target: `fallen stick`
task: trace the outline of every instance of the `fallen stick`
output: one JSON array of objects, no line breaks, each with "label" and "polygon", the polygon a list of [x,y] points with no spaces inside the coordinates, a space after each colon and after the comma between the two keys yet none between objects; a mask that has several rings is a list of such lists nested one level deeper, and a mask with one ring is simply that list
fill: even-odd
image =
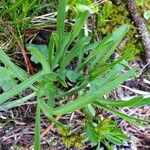
[{"label": "fallen stick", "polygon": [[19,40],[15,34],[15,33],[10,25],[6,24],[1,18],[0,20],[0,24],[1,24],[5,25],[8,30],[12,35],[15,40],[17,41],[18,45],[21,50],[24,60],[27,70],[27,72],[33,74],[34,72],[32,66],[28,57],[25,49],[23,43]]},{"label": "fallen stick", "polygon": [[[50,123],[52,124],[48,125],[48,127],[41,133],[41,137],[43,137],[53,128],[54,124],[55,123]],[[60,116],[58,116],[57,115],[56,120],[58,120],[62,117]]]},{"label": "fallen stick", "polygon": [[149,74],[150,72],[150,38],[149,33],[143,18],[141,17],[140,16],[138,12],[136,7],[135,2],[134,0],[128,0],[128,8],[131,13],[131,14],[136,26],[137,26],[138,29],[140,34],[141,34],[142,41],[145,51],[146,56],[147,70]]}]

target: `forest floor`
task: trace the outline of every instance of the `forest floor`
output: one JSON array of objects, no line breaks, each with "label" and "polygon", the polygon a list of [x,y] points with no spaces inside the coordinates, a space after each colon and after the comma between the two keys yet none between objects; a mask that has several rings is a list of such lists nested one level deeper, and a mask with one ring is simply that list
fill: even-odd
[{"label": "forest floor", "polygon": [[[34,99],[32,99],[19,107],[14,108],[5,112],[5,111],[0,113],[0,150],[10,150],[25,149],[27,150],[32,148],[33,144],[34,131],[35,115],[35,105],[36,103]],[[150,93],[150,82],[149,78],[144,76],[145,67],[140,59],[139,61],[134,61],[130,62],[130,67],[137,67],[139,72],[141,76],[133,80],[129,80],[108,95],[106,95],[107,98],[120,99],[128,99],[136,95],[141,95],[149,97]],[[150,150],[150,127],[145,128],[136,126],[131,124],[104,111],[99,110],[103,115],[105,117],[110,117],[118,122],[118,126],[124,130],[127,135],[132,139],[124,145],[120,147],[114,145],[114,150],[137,150],[135,149],[142,150]],[[41,124],[43,131],[41,135],[42,139],[42,146],[44,150],[62,150],[67,149],[64,144],[62,144],[61,140],[61,135],[57,131],[56,126],[51,123],[43,115],[42,119]],[[75,132],[78,131],[82,131],[81,126],[84,122],[85,117],[81,110],[64,116],[57,117],[60,121],[68,124],[68,126],[74,128]],[[119,110],[124,113],[140,118],[148,120],[150,119],[150,106],[144,106],[139,108],[120,108]],[[45,33],[41,31],[39,35],[34,39],[37,43],[43,44],[38,41],[38,39],[45,41],[42,38]],[[80,150],[88,150],[92,149],[88,143]],[[31,92],[30,89],[24,92],[23,95],[26,95]],[[78,149],[74,147],[69,149],[72,150]],[[48,38],[50,31],[46,33]]]}]

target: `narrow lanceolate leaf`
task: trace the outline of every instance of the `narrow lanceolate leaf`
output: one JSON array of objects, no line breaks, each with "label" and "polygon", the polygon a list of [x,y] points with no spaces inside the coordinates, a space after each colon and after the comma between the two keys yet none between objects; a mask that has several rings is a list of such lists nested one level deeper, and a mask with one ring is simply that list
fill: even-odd
[{"label": "narrow lanceolate leaf", "polygon": [[52,62],[52,68],[55,68],[59,63],[61,59],[62,61],[63,56],[65,52],[65,48],[67,43],[68,43],[69,38],[69,34],[64,34],[63,39],[59,41],[58,48],[58,52],[57,50],[54,58]]},{"label": "narrow lanceolate leaf", "polygon": [[67,0],[59,0],[58,10],[57,21],[57,30],[60,40],[61,40],[64,34],[65,22],[65,13],[66,15],[65,11],[67,3]]},{"label": "narrow lanceolate leaf", "polygon": [[78,19],[73,27],[71,31],[71,33],[69,41],[67,45],[67,49],[69,46],[72,42],[77,36],[83,27],[85,23],[85,22],[87,19],[89,14],[88,11],[86,11],[80,14]]},{"label": "narrow lanceolate leaf", "polygon": [[86,46],[83,50],[83,52],[87,52],[88,51],[96,48],[99,44],[99,42],[95,42],[95,43],[90,44]]},{"label": "narrow lanceolate leaf", "polygon": [[17,66],[12,62],[11,62],[9,58],[6,54],[3,49],[0,49],[0,59],[4,64],[4,65],[10,69],[11,69],[12,73],[18,78],[22,81],[26,79],[28,76],[26,72]]},{"label": "narrow lanceolate leaf", "polygon": [[51,113],[51,110],[49,106],[45,103],[44,99],[40,99],[39,98],[38,103],[43,112],[50,120],[51,121],[55,123],[57,125],[61,127],[64,127],[64,125],[58,121],[54,119]]},{"label": "narrow lanceolate leaf", "polygon": [[[119,67],[119,65],[121,66],[120,68],[120,71],[123,67],[119,64],[122,61],[122,59],[118,59],[117,61],[112,62],[112,63],[108,64],[106,66],[102,67],[101,68],[99,67],[99,70],[96,71],[91,73],[90,77],[91,77],[91,81],[95,79],[105,72],[110,70],[110,73],[113,69],[117,71],[118,70],[118,73],[119,73],[119,70],[118,69],[116,70],[116,68],[118,68]],[[111,68],[112,70],[110,70]],[[115,68],[115,67],[117,67]]]},{"label": "narrow lanceolate leaf", "polygon": [[35,126],[34,139],[34,150],[40,150],[41,149],[40,146],[40,141],[41,143],[40,136],[41,127],[40,120],[40,107],[38,103],[37,102],[36,113],[36,117]]},{"label": "narrow lanceolate leaf", "polygon": [[[84,69],[86,65],[95,58],[99,59],[103,57],[109,49],[111,49],[112,46],[114,41],[112,40],[107,43],[102,44],[102,45],[97,47],[86,59],[81,65],[79,68],[79,71],[83,69],[83,67]],[[93,65],[95,65],[94,63]]]},{"label": "narrow lanceolate leaf", "polygon": [[85,37],[81,39],[79,39],[81,40],[77,42],[74,47],[70,50],[68,55],[66,56],[65,57],[63,60],[61,67],[61,70],[64,70],[67,65],[69,65],[69,64],[73,58],[80,54],[80,53],[85,45],[86,45],[90,42],[90,38],[89,37]]},{"label": "narrow lanceolate leaf", "polygon": [[108,70],[118,64],[119,64],[123,63],[123,59],[124,60],[130,56],[131,54],[131,50],[129,49],[126,53],[121,56],[121,58],[117,59],[119,60],[114,61],[111,63],[107,64],[104,66],[95,66],[96,69],[90,70],[92,78],[94,76],[100,75],[99,74],[102,72],[104,72],[104,70]]},{"label": "narrow lanceolate leaf", "polygon": [[51,111],[53,113],[51,114],[58,115],[63,115],[73,111],[78,110],[84,107],[90,103],[91,103],[96,99],[99,97],[101,97],[109,92],[122,83],[126,80],[133,75],[133,70],[130,70],[128,73],[124,74],[111,82],[106,84],[98,89],[98,90],[93,92],[89,94],[87,94],[82,97],[81,97],[74,101],[59,107],[55,108]]},{"label": "narrow lanceolate leaf", "polygon": [[150,98],[136,97],[130,100],[125,100],[127,101],[123,100],[113,100],[103,99],[101,98],[95,101],[102,103],[103,104],[104,104],[114,107],[138,107],[146,105],[150,105]]},{"label": "narrow lanceolate leaf", "polygon": [[29,87],[35,82],[42,76],[44,75],[44,72],[42,71],[32,76],[21,83],[17,85],[13,88],[6,92],[0,95],[0,104],[4,103],[6,101],[11,98],[15,95]]},{"label": "narrow lanceolate leaf", "polygon": [[[103,69],[101,72],[101,70],[97,72],[95,73],[97,74],[93,74],[89,76],[89,77],[84,80],[80,86],[75,87],[71,90],[62,94],[57,95],[56,99],[57,98],[61,98],[66,96],[70,96],[75,93],[79,91],[85,87],[90,83],[93,81],[93,82],[97,82],[93,80],[95,79],[103,73],[109,69],[108,67],[107,69],[108,65],[107,67],[106,65],[106,69],[104,65],[104,68],[103,67],[100,69]],[[99,83],[99,87],[101,87],[114,79],[117,75],[117,74],[125,67],[119,64],[115,66],[114,66],[104,78],[101,77],[99,80],[101,80],[100,85]]]},{"label": "narrow lanceolate leaf", "polygon": [[100,65],[104,64],[113,53],[121,41],[124,37],[127,32],[129,27],[127,26],[129,25],[123,25],[111,34],[109,35],[99,42],[98,46],[96,47],[88,57],[83,63],[80,67],[79,70],[83,69],[87,63],[89,63],[92,59],[93,61],[91,62],[91,66],[90,70],[91,70],[96,67],[94,66],[98,63]]},{"label": "narrow lanceolate leaf", "polygon": [[122,113],[119,111],[115,109],[112,109],[112,108],[105,105],[101,104],[97,102],[94,103],[94,104],[99,107],[102,108],[103,108],[109,112],[127,121],[137,125],[144,126],[146,126],[142,124],[145,123],[146,123],[150,122],[150,120],[145,120],[137,118],[130,116],[127,115]]},{"label": "narrow lanceolate leaf", "polygon": [[[101,87],[108,83],[112,81],[116,78],[117,78],[117,77],[120,72],[120,71],[124,69],[124,66],[119,64],[115,66],[108,72],[108,74],[104,77],[100,77],[98,80],[102,81],[99,83],[99,87]],[[93,82],[95,82],[94,80]],[[95,79],[95,76],[94,77]]]},{"label": "narrow lanceolate leaf", "polygon": [[7,102],[1,105],[0,107],[3,109],[11,109],[11,108],[23,105],[26,101],[31,99],[31,98],[35,96],[36,93],[35,92],[33,93],[28,95],[28,96],[21,98],[17,100],[14,100],[10,102]]},{"label": "narrow lanceolate leaf", "polygon": [[27,47],[27,48],[38,61],[42,64],[43,68],[45,71],[45,72],[49,73],[50,71],[50,67],[48,62],[44,56],[44,54],[43,56],[37,47],[34,47],[34,45],[32,46]]},{"label": "narrow lanceolate leaf", "polygon": [[123,25],[117,29],[117,30],[113,32],[111,37],[114,41],[114,42],[111,48],[98,63],[101,64],[105,63],[108,59],[114,52],[117,47],[121,41],[122,41],[129,29],[129,26],[125,24],[126,25]]},{"label": "narrow lanceolate leaf", "polygon": [[52,33],[50,39],[48,47],[48,61],[50,65],[51,68],[52,66],[52,60],[54,56],[54,48],[55,42],[54,37],[54,33]]}]

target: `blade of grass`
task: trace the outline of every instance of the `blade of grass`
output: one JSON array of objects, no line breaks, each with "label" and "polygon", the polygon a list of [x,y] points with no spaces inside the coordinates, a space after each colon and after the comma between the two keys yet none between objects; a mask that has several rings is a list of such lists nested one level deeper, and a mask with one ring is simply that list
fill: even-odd
[{"label": "blade of grass", "polygon": [[14,4],[13,2],[13,5],[7,5],[10,6],[6,9],[4,11],[2,14],[3,15],[11,11],[12,13],[12,11],[17,9],[17,7],[19,7],[22,3],[24,0],[16,0]]}]

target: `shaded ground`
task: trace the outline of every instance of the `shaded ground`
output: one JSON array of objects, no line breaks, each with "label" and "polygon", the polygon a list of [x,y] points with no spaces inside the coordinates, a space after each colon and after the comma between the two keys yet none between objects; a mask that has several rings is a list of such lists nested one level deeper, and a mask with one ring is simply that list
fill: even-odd
[{"label": "shaded ground", "polygon": [[[35,103],[34,99],[32,99],[20,107],[14,108],[8,111],[0,111],[0,150],[14,150],[26,148],[27,150],[32,149],[33,143],[34,133],[35,111]],[[111,115],[103,111],[99,110],[103,117],[110,117],[118,122],[120,128],[122,128],[131,139],[131,140],[122,147],[114,146],[114,149],[121,150],[146,150],[150,149],[150,128],[148,127],[144,128],[133,125]],[[141,61],[136,61],[131,63],[131,66],[137,66],[142,76],[134,80],[129,80],[123,85],[119,87],[106,97],[117,99],[127,99],[133,96],[137,95],[150,96],[150,80],[146,77],[142,77],[146,74],[142,74],[144,66]],[[42,146],[44,150],[63,150],[67,149],[63,143],[59,133],[58,134],[57,130],[55,125],[47,134],[42,137],[42,142],[41,146]],[[81,133],[82,131],[81,127],[84,123],[84,115],[81,111],[77,111],[74,113],[70,114],[60,117],[60,121],[68,125],[73,131]],[[126,108],[118,109],[122,112],[136,117],[140,117],[144,119],[150,119],[150,109],[149,105],[144,107],[136,108]],[[51,124],[48,119],[43,116],[42,117],[41,125],[43,130],[44,130]],[[94,149],[87,143],[81,150],[90,150]],[[29,90],[22,94],[25,95],[31,91]],[[68,149],[77,150],[79,149],[74,147]]]}]

